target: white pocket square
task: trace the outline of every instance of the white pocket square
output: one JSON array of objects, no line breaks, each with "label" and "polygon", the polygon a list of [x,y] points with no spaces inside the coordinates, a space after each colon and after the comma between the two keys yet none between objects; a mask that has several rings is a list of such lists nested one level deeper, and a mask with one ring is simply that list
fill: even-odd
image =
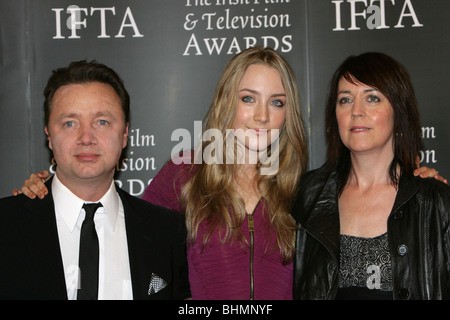
[{"label": "white pocket square", "polygon": [[148,295],[150,295],[158,292],[167,286],[167,282],[156,274],[152,273],[151,276],[149,288],[148,293]]}]

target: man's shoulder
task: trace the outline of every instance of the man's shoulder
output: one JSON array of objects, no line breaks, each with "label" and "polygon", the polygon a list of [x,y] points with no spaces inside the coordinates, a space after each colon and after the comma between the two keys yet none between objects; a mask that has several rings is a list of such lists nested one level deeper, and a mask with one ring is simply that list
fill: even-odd
[{"label": "man's shoulder", "polygon": [[22,194],[20,194],[16,196],[8,196],[1,198],[0,199],[0,203],[9,204],[18,204],[23,203],[24,199],[25,201],[25,196]]},{"label": "man's shoulder", "polygon": [[47,195],[44,199],[34,198],[36,199],[31,199],[22,194],[15,196],[10,196],[0,199],[0,207],[2,208],[0,211],[0,232],[4,235],[18,234],[18,227],[28,223],[32,223],[33,219],[40,223],[44,224],[44,221],[48,221],[48,217],[53,213],[50,200]]},{"label": "man's shoulder", "polygon": [[[12,222],[10,221],[13,219],[15,220],[22,210],[21,209],[24,200],[22,195],[17,195],[19,196],[11,196],[5,197],[0,199],[0,206],[3,210],[0,210],[0,224],[4,226],[5,226],[6,221]],[[23,199],[18,199],[21,198]]]},{"label": "man's shoulder", "polygon": [[12,210],[19,210],[20,212],[20,209],[25,207],[25,206],[29,207],[38,206],[42,200],[38,198],[32,199],[29,198],[22,194],[20,194],[16,196],[9,196],[2,198],[0,198],[0,205],[2,209],[3,210],[0,210],[1,213],[7,213],[11,211]]}]

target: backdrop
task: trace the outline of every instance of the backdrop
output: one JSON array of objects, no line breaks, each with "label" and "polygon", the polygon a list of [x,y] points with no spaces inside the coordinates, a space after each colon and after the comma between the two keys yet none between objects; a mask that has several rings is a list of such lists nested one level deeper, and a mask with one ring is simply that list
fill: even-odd
[{"label": "backdrop", "polygon": [[118,165],[117,181],[123,188],[138,197],[181,141],[171,135],[177,129],[185,129],[192,135],[188,145],[193,147],[197,138],[196,121],[202,121],[210,103],[216,84],[225,65],[235,54],[250,46],[270,46],[283,54],[293,66],[299,84],[304,121],[308,131],[308,169],[319,167],[323,163],[325,150],[323,115],[328,82],[334,70],[348,55],[371,51],[381,51],[393,56],[406,66],[412,77],[419,102],[423,131],[424,149],[421,153],[422,164],[438,169],[441,175],[450,179],[450,153],[447,149],[450,136],[448,90],[450,86],[450,1],[435,0],[144,0],[0,0],[0,109],[1,147],[0,168],[1,172],[0,197],[9,196],[14,187],[20,187],[29,174],[44,169],[54,170],[43,129],[43,90],[52,70],[75,60],[95,60],[113,67],[124,80],[131,96],[132,115],[129,142],[124,159]]}]

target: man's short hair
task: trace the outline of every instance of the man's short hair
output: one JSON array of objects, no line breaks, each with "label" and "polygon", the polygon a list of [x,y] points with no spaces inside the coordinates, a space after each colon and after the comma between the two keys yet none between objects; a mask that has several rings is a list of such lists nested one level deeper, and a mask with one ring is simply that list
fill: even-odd
[{"label": "man's short hair", "polygon": [[125,123],[129,122],[130,99],[127,91],[124,86],[123,81],[115,71],[103,64],[99,63],[94,60],[90,62],[84,60],[71,62],[68,67],[64,67],[54,70],[53,71],[44,90],[44,95],[45,99],[44,103],[45,121],[45,125],[48,125],[51,109],[52,100],[56,91],[62,86],[72,84],[78,84],[94,82],[98,82],[107,84],[111,86],[119,96],[121,102],[121,106],[124,114]]}]

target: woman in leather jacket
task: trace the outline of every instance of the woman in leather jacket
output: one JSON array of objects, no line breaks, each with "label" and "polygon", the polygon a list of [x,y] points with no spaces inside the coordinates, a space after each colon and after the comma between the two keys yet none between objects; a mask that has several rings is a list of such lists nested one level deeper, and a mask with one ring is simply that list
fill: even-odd
[{"label": "woman in leather jacket", "polygon": [[415,160],[421,148],[421,129],[416,99],[410,78],[405,68],[391,57],[380,53],[367,53],[347,58],[336,71],[331,81],[326,111],[327,145],[327,157],[325,165],[302,176],[292,212],[299,227],[296,240],[297,250],[294,265],[294,299],[445,299],[449,297],[450,287],[450,233],[449,229],[450,201],[450,187],[434,179],[421,179],[414,176]]}]

